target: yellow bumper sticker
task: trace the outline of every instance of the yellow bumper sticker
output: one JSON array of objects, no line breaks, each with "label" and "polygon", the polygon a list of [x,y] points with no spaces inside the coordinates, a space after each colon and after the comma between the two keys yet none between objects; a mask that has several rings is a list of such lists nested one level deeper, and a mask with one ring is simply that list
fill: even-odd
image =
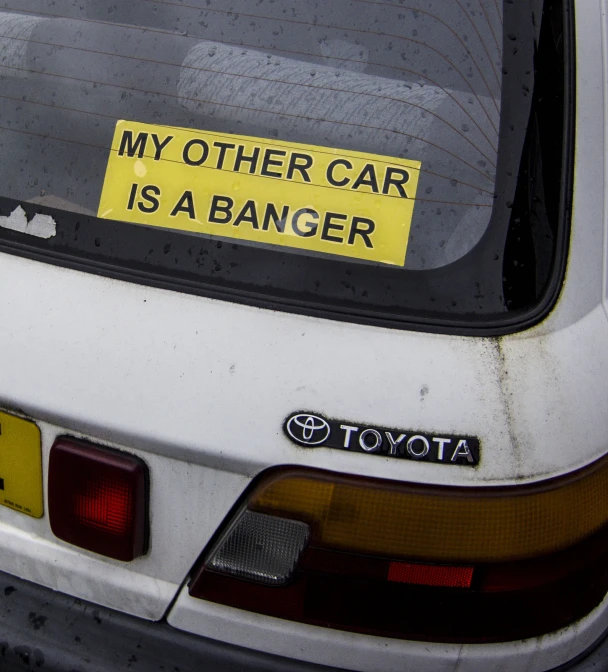
[{"label": "yellow bumper sticker", "polygon": [[0,411],[0,503],[23,513],[39,518],[43,516],[43,496],[42,475],[41,442],[40,432],[37,426],[33,423]]},{"label": "yellow bumper sticker", "polygon": [[404,264],[421,162],[294,143],[131,122],[122,120],[117,122],[98,212],[98,217],[343,256],[400,266]]}]

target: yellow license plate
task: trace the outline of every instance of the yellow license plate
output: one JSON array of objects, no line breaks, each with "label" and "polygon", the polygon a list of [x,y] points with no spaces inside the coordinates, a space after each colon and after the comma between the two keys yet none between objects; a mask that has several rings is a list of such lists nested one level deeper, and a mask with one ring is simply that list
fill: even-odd
[{"label": "yellow license plate", "polygon": [[0,411],[0,503],[11,508],[31,516],[39,518],[43,516],[43,501],[41,440],[39,428],[33,423]]}]

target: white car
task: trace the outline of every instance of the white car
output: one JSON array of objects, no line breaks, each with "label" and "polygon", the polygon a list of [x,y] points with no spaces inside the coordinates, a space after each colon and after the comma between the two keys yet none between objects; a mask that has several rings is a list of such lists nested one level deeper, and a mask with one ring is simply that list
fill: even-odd
[{"label": "white car", "polygon": [[0,669],[105,670],[347,670],[363,672],[608,670],[608,336],[605,146],[608,25],[606,0],[348,0],[318,1],[115,0],[13,0],[0,7],[0,505]]}]

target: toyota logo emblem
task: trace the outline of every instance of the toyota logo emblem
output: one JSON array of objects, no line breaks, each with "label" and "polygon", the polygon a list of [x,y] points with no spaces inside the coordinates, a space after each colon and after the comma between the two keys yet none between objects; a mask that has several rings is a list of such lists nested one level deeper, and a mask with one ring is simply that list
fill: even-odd
[{"label": "toyota logo emblem", "polygon": [[328,423],[324,418],[314,415],[306,413],[299,413],[290,417],[287,421],[285,427],[287,433],[293,440],[302,445],[311,446],[323,444],[328,438],[330,434],[330,427]]}]

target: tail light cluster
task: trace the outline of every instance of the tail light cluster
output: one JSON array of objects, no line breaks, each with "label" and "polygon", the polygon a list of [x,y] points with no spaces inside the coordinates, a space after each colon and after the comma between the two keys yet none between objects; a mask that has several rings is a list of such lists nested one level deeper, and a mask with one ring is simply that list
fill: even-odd
[{"label": "tail light cluster", "polygon": [[50,525],[53,532],[58,538],[77,546],[118,560],[129,561],[145,553],[148,534],[148,516],[147,467],[140,459],[132,455],[68,438],[60,438],[55,443],[50,452],[48,491]]},{"label": "tail light cluster", "polygon": [[[608,591],[608,457],[565,477],[525,486],[464,488],[425,486],[343,475],[306,468],[275,468],[260,475],[203,556],[188,589],[193,597],[294,621],[389,637],[446,642],[494,642],[532,637],[556,630],[580,619],[600,603]],[[146,552],[148,533],[148,473],[145,464],[135,456],[68,438],[59,438],[50,451],[48,496],[50,522],[54,534],[68,543],[126,562]]]},{"label": "tail light cluster", "polygon": [[468,488],[419,486],[337,474],[305,468],[280,468],[267,471],[257,479],[240,508],[226,522],[222,532],[206,552],[188,590],[193,597],[300,622],[389,637],[448,642],[496,642],[530,637],[553,631],[583,617],[602,601],[608,590],[608,459],[565,477],[525,486]]}]

